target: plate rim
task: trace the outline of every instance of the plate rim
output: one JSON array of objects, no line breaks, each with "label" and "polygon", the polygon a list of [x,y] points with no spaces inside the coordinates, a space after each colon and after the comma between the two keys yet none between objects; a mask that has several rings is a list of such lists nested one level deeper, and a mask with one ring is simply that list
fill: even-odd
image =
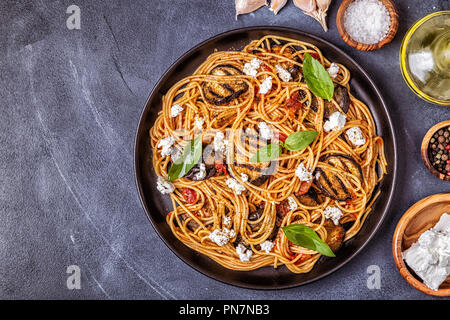
[{"label": "plate rim", "polygon": [[[378,232],[388,213],[391,208],[392,202],[397,184],[398,163],[397,146],[397,138],[393,123],[386,103],[379,89],[372,79],[362,67],[351,57],[341,49],[329,41],[310,33],[290,27],[263,25],[258,26],[250,26],[232,29],[219,33],[200,42],[186,51],[175,60],[162,74],[156,82],[149,94],[141,111],[135,134],[133,156],[134,167],[133,168],[136,187],[139,195],[139,200],[150,223],[159,237],[175,256],[197,272],[199,272],[207,277],[225,284],[247,289],[260,290],[279,290],[292,288],[302,286],[319,280],[333,273],[345,265],[352,260],[362,251]],[[389,190],[385,208],[366,241],[359,247],[348,257],[343,261],[317,277],[307,280],[301,283],[296,283],[274,286],[255,286],[250,284],[230,282],[216,277],[213,272],[202,270],[194,265],[183,256],[177,252],[161,233],[153,219],[150,213],[152,211],[147,206],[144,200],[142,185],[138,173],[138,153],[137,155],[139,133],[144,114],[151,99],[163,84],[163,79],[178,66],[180,62],[205,45],[216,40],[231,35],[251,31],[259,31],[265,31],[271,30],[279,32],[289,32],[312,38],[318,42],[331,47],[351,62],[371,85],[386,114],[389,130],[392,137],[393,156],[394,162],[392,166],[392,184],[388,186]]]}]

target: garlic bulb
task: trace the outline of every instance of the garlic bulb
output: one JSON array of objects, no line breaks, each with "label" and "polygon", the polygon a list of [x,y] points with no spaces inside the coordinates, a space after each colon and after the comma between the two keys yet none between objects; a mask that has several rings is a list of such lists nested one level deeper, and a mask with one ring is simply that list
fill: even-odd
[{"label": "garlic bulb", "polygon": [[250,13],[256,10],[265,5],[268,5],[267,0],[235,0],[236,17],[236,19],[238,15]]},{"label": "garlic bulb", "polygon": [[294,4],[299,8],[306,14],[312,17],[318,21],[326,32],[328,30],[326,22],[327,11],[332,0],[294,0]]},{"label": "garlic bulb", "polygon": [[271,5],[269,10],[271,10],[275,15],[286,5],[287,1],[288,0],[271,0]]}]

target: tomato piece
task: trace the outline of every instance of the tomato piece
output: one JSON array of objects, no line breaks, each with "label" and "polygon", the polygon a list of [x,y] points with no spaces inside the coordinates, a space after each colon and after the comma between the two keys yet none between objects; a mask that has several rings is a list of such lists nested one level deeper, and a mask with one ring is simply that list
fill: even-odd
[{"label": "tomato piece", "polygon": [[320,55],[316,52],[314,52],[310,53],[312,52],[308,53],[315,59],[320,61]]},{"label": "tomato piece", "polygon": [[278,140],[284,142],[285,142],[286,138],[287,140],[287,135],[282,132],[278,132],[277,135]]},{"label": "tomato piece", "polygon": [[294,112],[294,113],[300,109],[301,109],[302,105],[299,101],[299,92],[297,91],[295,91],[285,103],[285,107],[290,111]]},{"label": "tomato piece", "polygon": [[216,170],[216,175],[228,175],[227,171],[227,167],[224,163],[220,162],[216,162],[215,166]]},{"label": "tomato piece", "polygon": [[263,71],[267,71],[271,72],[272,70],[268,65],[264,64],[262,64],[262,67],[261,67]]},{"label": "tomato piece", "polygon": [[302,255],[301,256],[295,263],[297,265],[298,265],[307,260],[312,256],[309,254],[303,254],[297,253],[299,254],[296,254],[294,258],[298,256],[298,255]]},{"label": "tomato piece", "polygon": [[192,189],[184,187],[182,191],[182,194],[186,202],[190,204],[195,204],[198,200],[198,196],[196,191]]},{"label": "tomato piece", "polygon": [[283,219],[290,210],[289,210],[288,206],[288,202],[285,200],[282,201],[282,202],[276,205],[276,213],[279,217]]},{"label": "tomato piece", "polygon": [[299,191],[295,194],[298,195],[302,195],[306,194],[309,190],[312,184],[312,180],[310,181],[304,181],[301,183]]}]

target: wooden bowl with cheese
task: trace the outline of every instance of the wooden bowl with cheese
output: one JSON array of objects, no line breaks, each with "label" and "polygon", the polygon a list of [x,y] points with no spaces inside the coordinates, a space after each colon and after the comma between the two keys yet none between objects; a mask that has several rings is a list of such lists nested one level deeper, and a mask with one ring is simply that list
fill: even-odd
[{"label": "wooden bowl with cheese", "polygon": [[400,273],[407,282],[416,289],[429,295],[438,296],[450,296],[450,276],[440,285],[437,291],[432,289],[425,285],[421,278],[407,265],[404,259],[403,252],[411,247],[412,244],[416,243],[420,236],[426,231],[434,227],[445,213],[450,213],[450,193],[445,194],[438,194],[427,197],[419,201],[409,208],[402,217],[397,225],[394,233],[392,246],[394,261]]}]

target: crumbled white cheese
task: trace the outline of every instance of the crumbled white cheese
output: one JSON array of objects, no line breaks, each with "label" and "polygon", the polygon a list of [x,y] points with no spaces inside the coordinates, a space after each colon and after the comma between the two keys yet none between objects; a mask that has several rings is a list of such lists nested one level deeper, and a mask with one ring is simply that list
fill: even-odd
[{"label": "crumbled white cheese", "polygon": [[248,262],[253,254],[253,252],[252,250],[248,250],[244,245],[240,244],[236,247],[236,252],[238,255],[241,261],[246,262]]},{"label": "crumbled white cheese", "polygon": [[165,157],[170,155],[172,151],[172,147],[175,141],[175,138],[170,136],[171,137],[167,137],[160,140],[157,145],[157,148],[161,148],[161,156]]},{"label": "crumbled white cheese", "polygon": [[231,217],[227,216],[225,216],[223,222],[224,225],[228,227],[229,226],[231,225],[231,221],[232,221]]},{"label": "crumbled white cheese", "polygon": [[330,76],[330,77],[335,78],[336,78],[336,75],[337,77],[339,70],[339,65],[333,62],[330,65],[330,66],[327,70]]},{"label": "crumbled white cheese", "polygon": [[273,137],[273,133],[269,126],[268,126],[266,122],[260,122],[258,125],[260,135],[263,139],[268,140],[272,139]]},{"label": "crumbled white cheese", "polygon": [[199,172],[195,174],[195,178],[198,180],[201,180],[205,178],[206,174],[206,167],[204,163],[201,163],[199,166]]},{"label": "crumbled white cheese", "polygon": [[287,198],[288,202],[288,206],[291,211],[292,209],[292,211],[297,209],[298,207],[298,205],[294,198],[295,197],[290,196]]},{"label": "crumbled white cheese", "polygon": [[338,111],[337,111],[333,113],[325,123],[323,127],[323,129],[327,132],[334,130],[332,131],[338,131],[342,129],[345,125],[346,121],[346,116]]},{"label": "crumbled white cheese", "polygon": [[330,219],[334,222],[335,225],[338,225],[340,219],[343,215],[342,211],[339,208],[335,207],[328,206],[324,211],[325,218]]},{"label": "crumbled white cheese", "polygon": [[163,194],[168,194],[174,192],[175,188],[172,183],[169,182],[164,179],[163,177],[159,176],[157,182],[157,189]]},{"label": "crumbled white cheese", "polygon": [[292,78],[291,74],[289,72],[279,65],[276,65],[276,69],[281,80],[285,82],[289,82]]},{"label": "crumbled white cheese", "polygon": [[351,128],[346,131],[346,134],[350,141],[356,146],[360,146],[365,144],[366,142],[366,140],[362,133],[361,129],[357,126]]},{"label": "crumbled white cheese", "polygon": [[227,228],[222,228],[224,229],[216,229],[212,232],[210,233],[209,238],[209,239],[217,244],[217,245],[222,246],[226,245],[236,234],[234,230],[231,230]]},{"label": "crumbled white cheese", "polygon": [[245,187],[237,182],[238,181],[233,178],[228,178],[226,181],[227,186],[231,189],[238,195],[240,195],[244,190],[245,192]]},{"label": "crumbled white cheese", "polygon": [[440,286],[450,274],[450,214],[444,213],[437,224],[432,228],[424,232],[414,244],[408,249],[401,254],[408,265],[424,282],[424,284],[433,290],[438,290]]},{"label": "crumbled white cheese", "polygon": [[259,94],[267,94],[269,92],[272,87],[272,78],[273,77],[269,76],[261,83],[261,85],[259,89]]},{"label": "crumbled white cheese", "polygon": [[312,173],[306,169],[303,163],[300,163],[296,169],[295,174],[300,180],[301,181],[308,181],[312,180]]},{"label": "crumbled white cheese", "polygon": [[196,116],[195,117],[194,124],[195,128],[196,128],[200,130],[202,129],[204,122],[205,121],[204,118]]},{"label": "crumbled white cheese", "polygon": [[260,244],[261,250],[265,251],[266,253],[270,253],[272,250],[274,246],[272,242],[268,240],[264,241],[264,242]]},{"label": "crumbled white cheese", "polygon": [[256,77],[257,73],[257,70],[260,66],[262,62],[262,61],[256,58],[254,58],[249,62],[244,64],[243,72],[247,75],[254,77]]},{"label": "crumbled white cheese", "polygon": [[213,145],[215,153],[216,152],[220,152],[224,153],[226,150],[227,140],[224,140],[224,133],[220,132],[217,132],[214,138]]},{"label": "crumbled white cheese", "polygon": [[241,179],[243,182],[247,182],[249,178],[247,174],[243,173],[241,173]]},{"label": "crumbled white cheese", "polygon": [[171,111],[170,116],[172,117],[176,117],[183,111],[183,107],[181,105],[177,104],[176,104],[171,107]]}]

